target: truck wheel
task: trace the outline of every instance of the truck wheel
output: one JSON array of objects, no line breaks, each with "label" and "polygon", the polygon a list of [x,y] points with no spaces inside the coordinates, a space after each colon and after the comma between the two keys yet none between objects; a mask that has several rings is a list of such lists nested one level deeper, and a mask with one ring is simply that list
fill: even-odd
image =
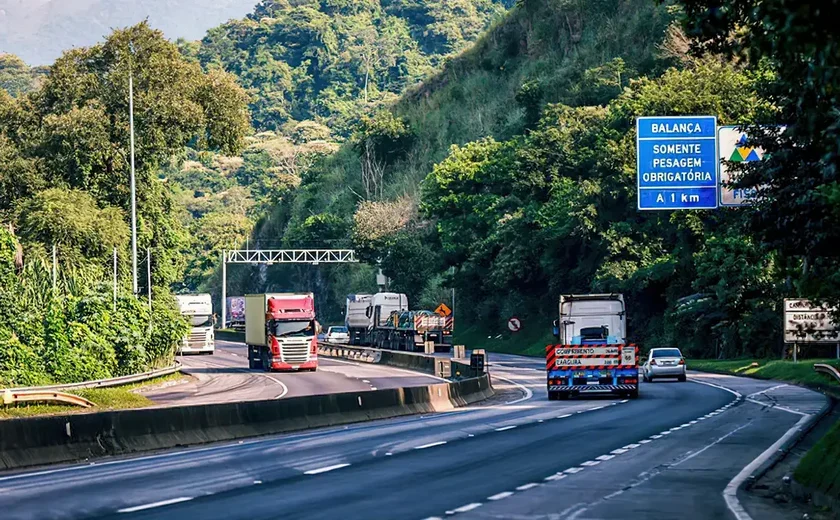
[{"label": "truck wheel", "polygon": [[687,378],[686,374],[681,376],[679,376],[678,379],[679,382],[686,382]]},{"label": "truck wheel", "polygon": [[558,393],[549,391],[548,393],[548,397],[550,401],[555,401],[559,399],[559,397]]},{"label": "truck wheel", "polygon": [[628,393],[630,399],[637,399],[639,396],[639,389],[637,388]]},{"label": "truck wheel", "polygon": [[261,349],[261,361],[262,367],[265,372],[271,372],[271,361],[269,357],[267,349]]},{"label": "truck wheel", "polygon": [[262,368],[261,360],[255,358],[253,350],[251,346],[247,346],[248,350],[248,359],[249,369],[253,370]]}]

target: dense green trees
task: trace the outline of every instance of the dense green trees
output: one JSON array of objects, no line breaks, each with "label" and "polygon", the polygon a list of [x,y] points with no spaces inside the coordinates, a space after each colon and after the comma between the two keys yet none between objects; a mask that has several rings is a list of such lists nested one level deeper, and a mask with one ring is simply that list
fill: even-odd
[{"label": "dense green trees", "polygon": [[17,96],[33,90],[37,87],[41,77],[44,73],[44,67],[34,68],[30,68],[25,62],[15,55],[6,53],[0,53],[0,90],[4,90],[13,96]]},{"label": "dense green trees", "polygon": [[248,18],[229,22],[208,32],[200,46],[182,45],[185,54],[195,57],[207,68],[220,67],[237,75],[252,96],[251,107],[254,125],[260,129],[279,130],[289,121],[317,120],[326,124],[337,134],[347,136],[352,130],[353,124],[373,106],[392,100],[407,87],[419,81],[441,63],[444,57],[463,49],[476,38],[492,19],[504,11],[504,2],[497,0],[460,0],[454,1],[380,0],[350,1],[338,0],[263,0]]},{"label": "dense green trees", "polygon": [[780,325],[777,320],[779,270],[772,256],[744,234],[747,212],[641,213],[636,210],[634,122],[639,115],[716,114],[723,125],[753,121],[766,107],[758,101],[751,76],[710,59],[686,70],[670,69],[658,78],[636,80],[604,108],[549,106],[538,126],[526,136],[500,143],[489,139],[454,148],[447,159],[435,167],[423,188],[423,212],[435,221],[450,263],[458,268],[457,284],[481,321],[496,322],[511,313],[544,315],[561,292],[616,291],[627,295],[634,337],[646,345],[678,343],[698,354],[712,354],[719,347],[730,355],[771,351],[778,344]]},{"label": "dense green trees", "polygon": [[[186,326],[175,309],[168,286],[182,279],[185,260],[183,249],[189,239],[167,185],[159,180],[158,169],[187,145],[233,155],[242,150],[249,125],[245,94],[232,77],[221,71],[203,72],[199,66],[183,58],[177,47],[143,23],[114,33],[101,45],[68,51],[51,66],[39,89],[12,98],[0,88],[0,220],[3,224],[0,245],[0,386],[53,381],[70,381],[124,374],[169,361]],[[134,77],[139,248],[152,250],[152,281],[143,280],[144,286],[155,285],[153,310],[128,292],[129,137],[128,96],[129,71]],[[110,281],[112,250],[118,250],[120,292],[116,312],[112,309]],[[57,281],[52,287],[51,247],[57,250]]]},{"label": "dense green trees", "polygon": [[753,214],[749,231],[759,240],[788,259],[794,258],[801,262],[802,274],[793,278],[800,294],[840,303],[840,213],[838,207],[840,154],[837,144],[840,140],[837,112],[840,101],[840,42],[832,22],[840,13],[837,2],[807,1],[792,3],[781,0],[757,1],[732,1],[682,0],[685,24],[691,36],[697,37],[693,45],[697,52],[713,50],[744,61],[750,68],[764,72],[759,92],[779,111],[776,119],[767,122],[788,125],[781,137],[759,128],[751,129],[755,140],[769,152],[766,160],[740,168],[742,185],[759,187],[761,200]]}]

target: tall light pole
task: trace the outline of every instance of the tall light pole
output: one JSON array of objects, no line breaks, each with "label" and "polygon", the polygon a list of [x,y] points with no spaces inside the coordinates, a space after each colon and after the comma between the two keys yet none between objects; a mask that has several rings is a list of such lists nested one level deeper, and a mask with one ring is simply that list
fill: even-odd
[{"label": "tall light pole", "polygon": [[129,115],[130,123],[130,180],[131,202],[131,222],[132,244],[132,269],[133,291],[134,295],[138,293],[137,253],[137,230],[136,207],[136,190],[135,167],[135,145],[134,130],[133,101],[133,76],[131,62],[131,54],[133,49],[130,47],[129,58],[129,93],[130,111]]}]

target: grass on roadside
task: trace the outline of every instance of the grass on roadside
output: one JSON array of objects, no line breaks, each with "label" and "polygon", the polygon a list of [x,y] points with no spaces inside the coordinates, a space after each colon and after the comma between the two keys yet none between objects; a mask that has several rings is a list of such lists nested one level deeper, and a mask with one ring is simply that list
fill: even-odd
[{"label": "grass on roadside", "polygon": [[483,348],[489,352],[494,352],[530,356],[545,357],[545,346],[557,342],[551,333],[550,324],[540,323],[536,320],[523,320],[521,330],[514,334],[506,329],[492,332],[486,328],[478,326],[467,327],[460,331],[456,330],[454,336],[454,344],[463,344],[469,349]]},{"label": "grass on roadside", "polygon": [[135,390],[142,388],[151,387],[189,377],[179,373],[175,373],[150,380],[116,387],[72,390],[65,392],[80,396],[94,403],[96,407],[88,409],[70,405],[50,404],[23,404],[15,406],[0,406],[0,419],[5,419],[36,416],[80,413],[124,409],[139,408],[154,405],[154,402]]},{"label": "grass on roadside", "polygon": [[796,363],[787,360],[767,359],[708,360],[691,359],[687,361],[689,369],[701,371],[784,381],[808,386],[831,387],[836,387],[840,389],[840,384],[833,378],[816,372],[812,366],[816,363],[830,364],[840,369],[840,360],[834,359],[809,359],[801,360]]},{"label": "grass on roadside", "polygon": [[840,499],[840,423],[837,423],[811,448],[801,460],[794,473],[795,480],[804,485],[821,492],[836,499]]}]

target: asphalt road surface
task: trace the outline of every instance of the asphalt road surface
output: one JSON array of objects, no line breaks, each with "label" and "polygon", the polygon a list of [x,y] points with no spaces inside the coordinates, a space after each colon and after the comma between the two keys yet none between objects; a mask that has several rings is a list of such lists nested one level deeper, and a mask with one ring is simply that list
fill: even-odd
[{"label": "asphalt road surface", "polygon": [[468,518],[559,519],[614,519],[618,518],[685,519],[752,518],[734,490],[775,443],[808,414],[814,414],[826,403],[822,395],[780,383],[692,373],[690,382],[643,384],[639,400],[600,399],[548,402],[541,360],[491,355],[494,385],[507,390],[484,405],[439,414],[409,417],[128,458],[0,476],[0,507],[4,518],[233,519],[307,518],[390,519]]},{"label": "asphalt road surface", "polygon": [[268,399],[425,385],[440,382],[438,378],[392,367],[352,362],[320,357],[318,372],[267,372],[248,369],[247,348],[243,343],[217,341],[215,355],[190,355],[178,357],[184,366],[183,372],[193,376],[194,380],[188,383],[152,389],[143,393],[146,397],[162,405],[183,405]]}]

